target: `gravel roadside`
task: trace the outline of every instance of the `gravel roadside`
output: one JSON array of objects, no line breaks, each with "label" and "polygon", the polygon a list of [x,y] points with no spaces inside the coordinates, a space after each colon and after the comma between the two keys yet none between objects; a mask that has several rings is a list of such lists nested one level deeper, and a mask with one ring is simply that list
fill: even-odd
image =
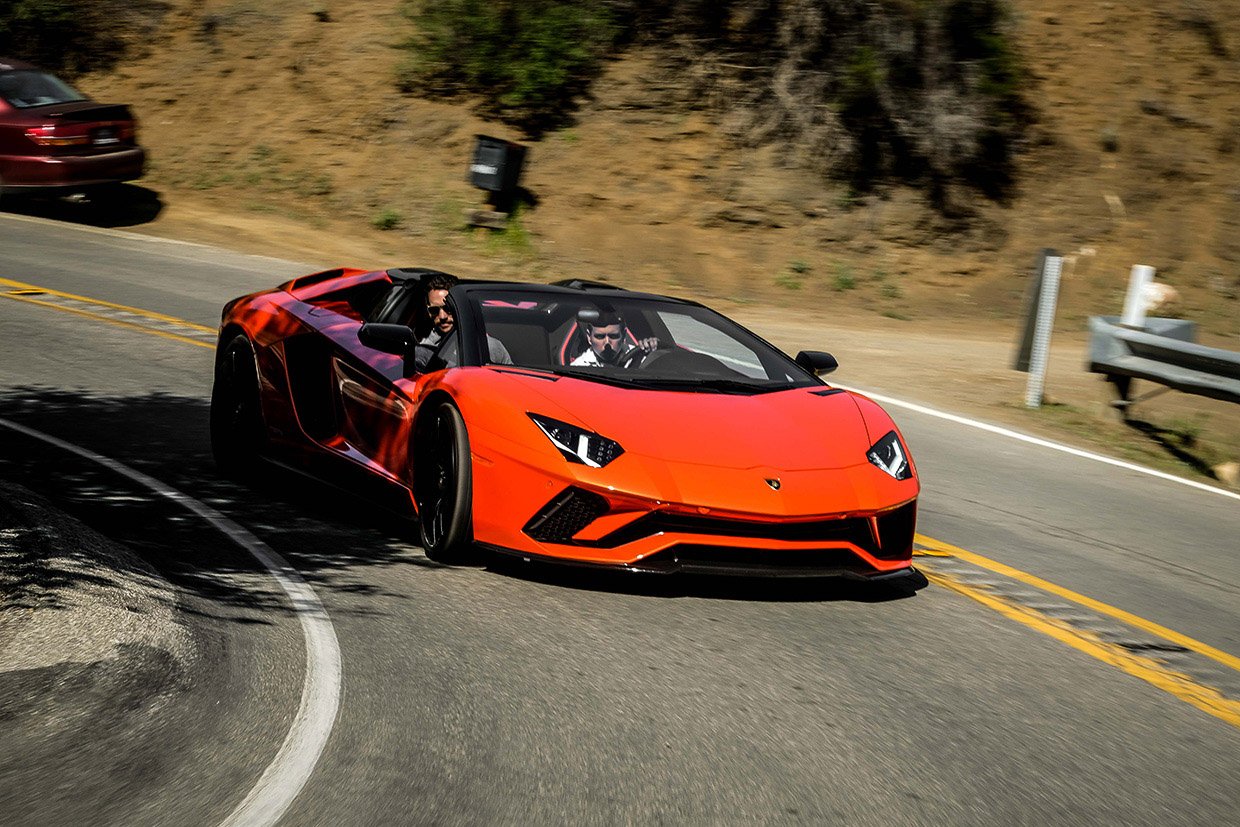
[{"label": "gravel roadside", "polygon": [[64,700],[81,698],[83,689],[125,688],[125,708],[148,708],[180,686],[195,656],[193,637],[180,617],[174,587],[136,555],[60,511],[38,495],[13,483],[0,482],[0,688],[0,718],[10,722],[31,716],[40,720],[45,736],[50,730],[64,731],[77,719],[99,712],[90,704],[64,704]]}]

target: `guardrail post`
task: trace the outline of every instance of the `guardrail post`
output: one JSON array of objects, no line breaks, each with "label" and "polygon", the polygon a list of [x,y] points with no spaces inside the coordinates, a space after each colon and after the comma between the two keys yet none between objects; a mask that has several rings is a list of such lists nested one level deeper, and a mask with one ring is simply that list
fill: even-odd
[{"label": "guardrail post", "polygon": [[1133,265],[1130,275],[1130,279],[1120,323],[1126,327],[1137,329],[1143,329],[1145,325],[1146,313],[1144,294],[1146,286],[1152,282],[1155,272],[1153,267],[1146,265]]},{"label": "guardrail post", "polygon": [[1038,408],[1042,403],[1050,341],[1057,304],[1057,297],[1062,267],[1062,257],[1055,255],[1048,255],[1044,258],[1041,289],[1037,308],[1025,401],[1027,408]]}]

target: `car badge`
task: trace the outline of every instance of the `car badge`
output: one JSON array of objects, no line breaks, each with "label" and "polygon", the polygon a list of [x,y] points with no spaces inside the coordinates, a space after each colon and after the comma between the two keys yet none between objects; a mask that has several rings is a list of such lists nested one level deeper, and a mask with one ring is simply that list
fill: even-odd
[{"label": "car badge", "polygon": [[777,491],[780,490],[781,482],[779,478],[765,478],[765,481],[770,488]]}]

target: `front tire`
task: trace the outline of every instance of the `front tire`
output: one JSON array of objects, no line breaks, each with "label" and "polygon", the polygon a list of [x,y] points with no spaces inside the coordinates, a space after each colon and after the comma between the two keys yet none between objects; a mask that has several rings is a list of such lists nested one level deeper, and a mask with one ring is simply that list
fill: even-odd
[{"label": "front tire", "polygon": [[210,411],[210,436],[213,455],[218,468],[228,476],[245,477],[255,468],[265,443],[265,428],[262,417],[258,378],[253,348],[245,335],[236,335],[224,345],[217,356]]},{"label": "front tire", "polygon": [[436,562],[453,564],[467,561],[472,555],[472,466],[468,434],[460,411],[451,402],[443,402],[430,412],[430,418],[419,423],[416,433],[415,489],[422,545],[428,558]]}]

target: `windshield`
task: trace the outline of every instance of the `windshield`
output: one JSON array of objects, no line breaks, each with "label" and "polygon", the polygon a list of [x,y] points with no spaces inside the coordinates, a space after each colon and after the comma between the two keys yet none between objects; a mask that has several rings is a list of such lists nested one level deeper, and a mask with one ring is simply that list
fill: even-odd
[{"label": "windshield", "polygon": [[27,108],[87,100],[87,98],[59,79],[47,73],[30,70],[15,70],[0,74],[0,97],[15,108]]},{"label": "windshield", "polygon": [[612,384],[657,389],[713,393],[758,393],[819,384],[818,380],[787,357],[729,319],[706,308],[661,299],[617,295],[613,296],[525,293],[515,290],[471,290],[469,296],[489,342],[490,363],[496,363],[494,342],[500,342],[514,366],[546,370]]}]

